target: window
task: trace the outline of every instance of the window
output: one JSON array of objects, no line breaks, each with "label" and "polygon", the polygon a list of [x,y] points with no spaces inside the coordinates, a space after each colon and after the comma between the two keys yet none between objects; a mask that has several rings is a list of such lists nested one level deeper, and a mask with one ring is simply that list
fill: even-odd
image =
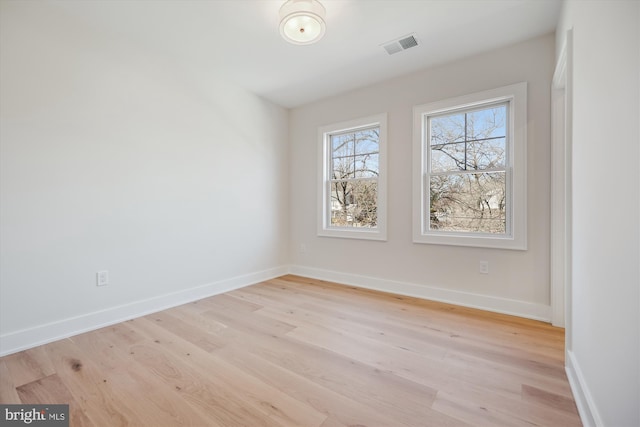
[{"label": "window", "polygon": [[526,82],[458,98],[414,107],[414,242],[515,249],[526,249]]},{"label": "window", "polygon": [[318,229],[318,234],[322,236],[386,240],[386,113],[375,116],[326,126],[319,129],[320,151],[319,207],[320,211]]}]

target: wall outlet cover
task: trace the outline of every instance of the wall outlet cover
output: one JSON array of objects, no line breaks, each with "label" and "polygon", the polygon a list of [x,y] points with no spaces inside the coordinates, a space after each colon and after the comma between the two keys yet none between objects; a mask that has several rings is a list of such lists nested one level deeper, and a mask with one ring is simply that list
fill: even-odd
[{"label": "wall outlet cover", "polygon": [[99,286],[103,286],[108,285],[109,281],[109,273],[106,269],[102,271],[98,271],[96,277],[96,285]]}]

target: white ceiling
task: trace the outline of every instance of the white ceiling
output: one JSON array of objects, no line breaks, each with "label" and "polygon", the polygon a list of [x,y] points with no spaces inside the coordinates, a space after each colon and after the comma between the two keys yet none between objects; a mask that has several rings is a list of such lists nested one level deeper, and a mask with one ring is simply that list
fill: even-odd
[{"label": "white ceiling", "polygon": [[[295,107],[315,100],[436,65],[515,43],[554,31],[562,0],[321,0],[326,9],[327,32],[324,38],[316,45],[298,46],[289,44],[280,37],[278,29],[278,11],[284,0],[115,0],[63,1],[54,2],[68,13],[107,36],[126,40],[175,63],[198,71],[195,75],[222,76],[259,95],[285,107]],[[383,43],[415,32],[420,43],[418,47],[390,56],[379,46]]]}]

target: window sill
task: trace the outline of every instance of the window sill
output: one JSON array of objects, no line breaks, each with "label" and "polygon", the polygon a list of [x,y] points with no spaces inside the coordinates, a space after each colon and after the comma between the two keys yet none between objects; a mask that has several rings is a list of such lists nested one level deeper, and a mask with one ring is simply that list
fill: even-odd
[{"label": "window sill", "polygon": [[360,230],[355,229],[340,229],[337,228],[333,229],[324,229],[318,230],[318,237],[328,237],[352,239],[370,240],[385,241],[387,240],[386,232],[379,230],[364,229]]},{"label": "window sill", "polygon": [[516,250],[527,250],[527,241],[523,238],[520,239],[509,236],[500,237],[496,236],[489,237],[485,235],[464,235],[452,233],[451,234],[441,233],[436,234],[422,234],[413,237],[413,242],[419,244],[429,244],[474,247],[499,249]]}]

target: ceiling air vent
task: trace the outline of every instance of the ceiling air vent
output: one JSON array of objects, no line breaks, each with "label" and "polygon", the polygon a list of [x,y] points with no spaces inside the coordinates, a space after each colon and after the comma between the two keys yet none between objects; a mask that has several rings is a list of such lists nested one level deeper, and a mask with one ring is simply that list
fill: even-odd
[{"label": "ceiling air vent", "polygon": [[393,55],[394,54],[408,49],[414,47],[418,45],[418,41],[414,34],[412,34],[383,44],[382,46],[389,55]]}]

